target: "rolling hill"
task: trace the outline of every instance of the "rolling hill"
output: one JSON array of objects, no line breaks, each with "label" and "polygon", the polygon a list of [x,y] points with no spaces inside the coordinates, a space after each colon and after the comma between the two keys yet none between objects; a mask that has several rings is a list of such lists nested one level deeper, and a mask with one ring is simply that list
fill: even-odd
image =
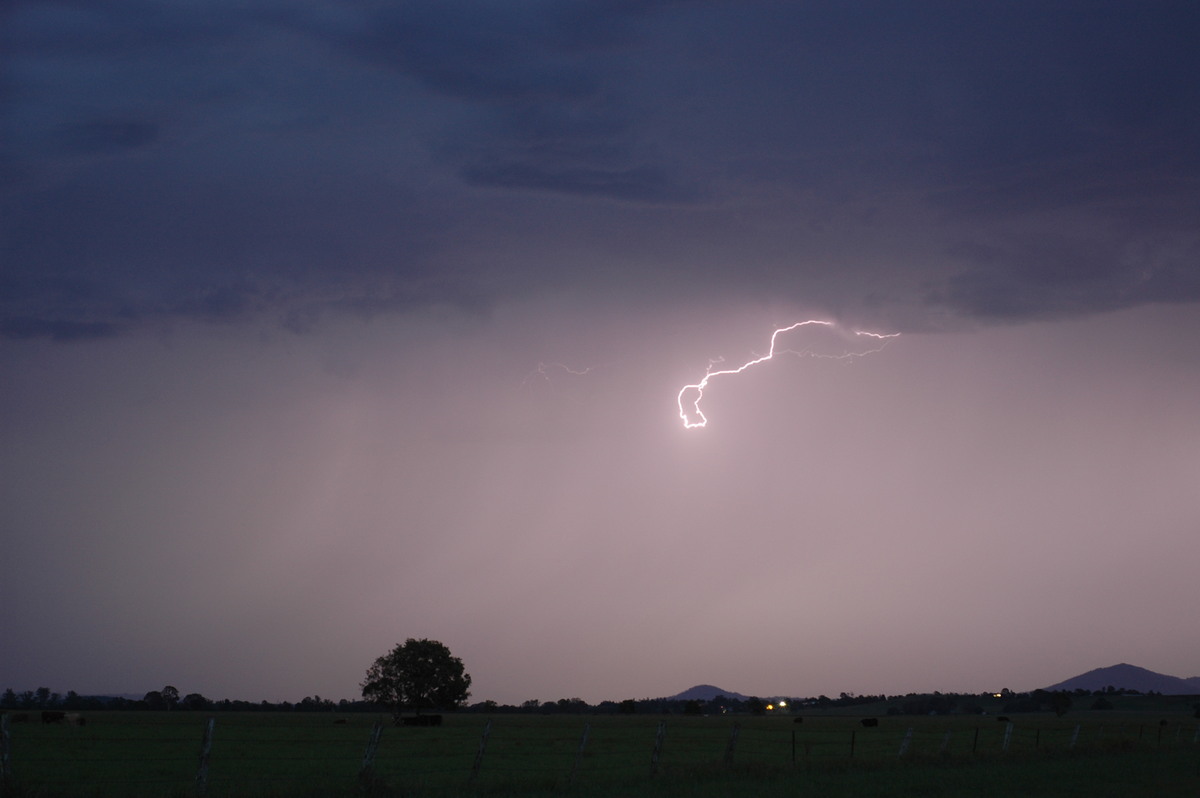
[{"label": "rolling hill", "polygon": [[1115,688],[1136,690],[1143,693],[1152,691],[1167,695],[1191,695],[1200,694],[1200,677],[1183,678],[1162,674],[1140,667],[1123,663],[1117,665],[1095,669],[1044,688],[1049,691],[1082,689],[1090,691],[1103,690],[1110,686]]},{"label": "rolling hill", "polygon": [[680,693],[669,697],[668,700],[676,700],[685,701],[689,700],[710,701],[718,695],[737,700],[746,700],[750,697],[731,691],[723,690],[712,685],[696,685]]}]

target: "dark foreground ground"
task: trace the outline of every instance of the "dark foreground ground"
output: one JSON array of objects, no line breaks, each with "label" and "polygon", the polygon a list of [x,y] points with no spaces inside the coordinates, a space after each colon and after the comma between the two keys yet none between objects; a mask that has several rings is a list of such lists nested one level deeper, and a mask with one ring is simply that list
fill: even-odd
[{"label": "dark foreground ground", "polygon": [[[407,796],[413,798],[460,796],[831,796],[1200,796],[1200,720],[1166,706],[1159,710],[1015,715],[1008,721],[989,716],[879,717],[877,726],[864,726],[859,716],[846,714],[751,717],[564,715],[448,715],[438,728],[393,727],[385,717],[328,713],[90,713],[84,726],[10,721],[4,798],[43,796],[211,796],[215,798],[256,798],[302,796]],[[379,722],[378,744],[371,745]]]}]

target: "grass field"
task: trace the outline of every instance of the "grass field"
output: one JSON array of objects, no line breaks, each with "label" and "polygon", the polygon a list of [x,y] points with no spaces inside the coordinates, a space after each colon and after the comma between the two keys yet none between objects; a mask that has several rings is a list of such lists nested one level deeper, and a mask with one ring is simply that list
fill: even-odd
[{"label": "grass field", "polygon": [[[1200,793],[1200,744],[1192,715],[1163,704],[1157,711],[1073,712],[1060,719],[1051,714],[1015,714],[1012,726],[988,716],[879,717],[879,727],[866,728],[852,715],[806,715],[800,724],[790,717],[550,715],[448,715],[442,728],[384,727],[368,778],[359,778],[365,755],[377,715],[306,713],[89,713],[87,726],[44,725],[39,722],[10,723],[8,796],[193,796],[203,791],[214,798],[335,795],[471,796],[787,796],[1129,795],[1194,796]],[[215,717],[205,785],[196,783],[207,718]]]}]

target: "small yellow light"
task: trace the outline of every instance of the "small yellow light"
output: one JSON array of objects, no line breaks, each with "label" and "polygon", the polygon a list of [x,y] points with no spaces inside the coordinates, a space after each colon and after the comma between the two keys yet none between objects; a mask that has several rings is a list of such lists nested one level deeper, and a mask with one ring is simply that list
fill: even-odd
[{"label": "small yellow light", "polygon": [[772,704],[768,704],[765,708],[769,711],[774,709],[774,705]]}]

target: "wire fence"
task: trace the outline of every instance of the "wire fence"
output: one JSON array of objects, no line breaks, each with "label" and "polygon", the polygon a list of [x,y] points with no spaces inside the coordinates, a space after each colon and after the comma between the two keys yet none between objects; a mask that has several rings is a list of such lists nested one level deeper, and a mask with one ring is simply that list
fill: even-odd
[{"label": "wire fence", "polygon": [[307,792],[345,793],[369,781],[423,788],[537,786],[541,789],[622,783],[705,771],[869,766],[933,760],[1008,759],[1019,761],[1045,754],[1072,752],[1116,752],[1150,748],[1200,747],[1200,723],[1176,720],[1104,721],[1043,718],[1000,722],[962,716],[931,718],[877,718],[813,717],[793,724],[785,719],[579,716],[486,719],[461,715],[436,728],[395,727],[373,716],[229,715],[99,713],[84,726],[0,719],[0,783],[4,794],[78,794],[84,784],[89,795],[169,795],[236,796],[301,787]]}]

